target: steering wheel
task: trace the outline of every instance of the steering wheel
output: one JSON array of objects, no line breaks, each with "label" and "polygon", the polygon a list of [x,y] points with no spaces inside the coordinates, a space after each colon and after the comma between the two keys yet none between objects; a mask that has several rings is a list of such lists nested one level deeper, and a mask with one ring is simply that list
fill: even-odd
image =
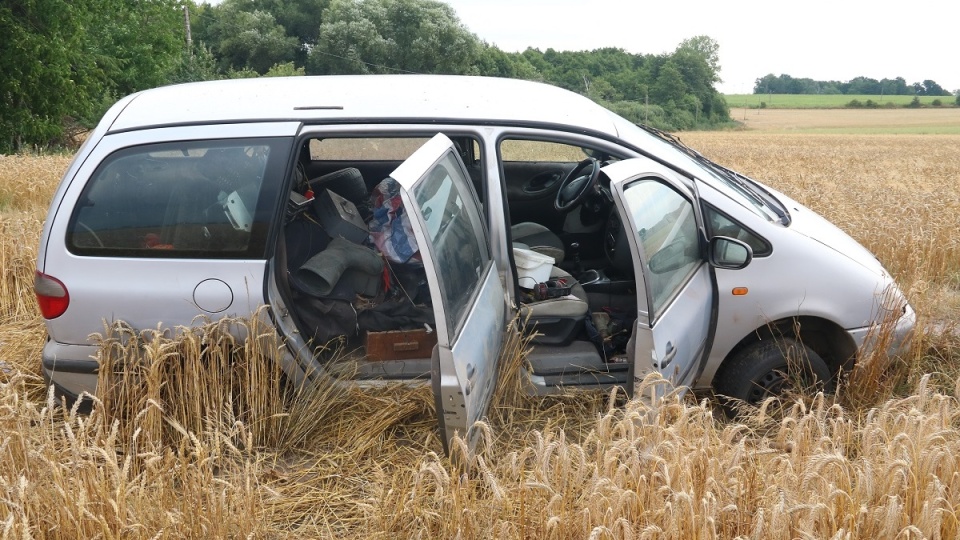
[{"label": "steering wheel", "polygon": [[595,190],[600,170],[600,162],[594,158],[587,158],[577,164],[562,181],[558,190],[554,206],[557,211],[563,213],[568,213],[584,200],[586,196]]}]

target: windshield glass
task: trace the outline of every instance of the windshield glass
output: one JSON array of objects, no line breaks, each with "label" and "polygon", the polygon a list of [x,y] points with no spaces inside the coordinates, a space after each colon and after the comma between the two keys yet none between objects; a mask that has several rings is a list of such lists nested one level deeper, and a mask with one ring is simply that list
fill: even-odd
[{"label": "windshield glass", "polygon": [[693,174],[702,180],[716,182],[726,187],[725,192],[737,200],[747,209],[769,221],[789,223],[785,208],[771,195],[744,176],[724,168],[700,156],[699,161],[685,150],[650,132],[621,118],[616,118],[617,128],[622,139],[640,148],[644,148],[659,157]]}]

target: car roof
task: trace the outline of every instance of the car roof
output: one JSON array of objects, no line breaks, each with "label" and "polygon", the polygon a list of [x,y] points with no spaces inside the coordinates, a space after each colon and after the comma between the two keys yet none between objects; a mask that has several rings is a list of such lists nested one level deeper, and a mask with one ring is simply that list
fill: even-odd
[{"label": "car roof", "polygon": [[510,125],[552,125],[580,131],[586,130],[617,136],[615,115],[584,96],[546,84],[514,79],[464,76],[424,75],[353,75],[349,76],[312,76],[240,79],[191,83],[161,87],[134,94],[117,105],[117,117],[111,122],[109,132],[125,131],[164,126],[273,121],[292,121],[342,123],[376,121],[408,123],[502,123]]}]

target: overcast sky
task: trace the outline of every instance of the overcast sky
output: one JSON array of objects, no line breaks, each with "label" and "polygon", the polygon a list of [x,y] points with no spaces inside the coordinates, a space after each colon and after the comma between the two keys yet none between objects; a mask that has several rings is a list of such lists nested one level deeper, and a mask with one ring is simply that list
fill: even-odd
[{"label": "overcast sky", "polygon": [[704,34],[718,41],[722,81],[717,89],[723,93],[751,93],[755,80],[769,73],[783,73],[799,78],[847,81],[860,75],[877,79],[902,77],[910,84],[930,78],[949,91],[960,89],[960,2],[952,0],[893,2],[853,0],[807,0],[803,2],[687,0],[650,2],[623,0],[448,0],[463,23],[480,38],[508,52],[521,51],[529,47],[562,50],[589,50],[604,47],[619,47],[633,53],[656,54],[672,52],[682,40]]}]

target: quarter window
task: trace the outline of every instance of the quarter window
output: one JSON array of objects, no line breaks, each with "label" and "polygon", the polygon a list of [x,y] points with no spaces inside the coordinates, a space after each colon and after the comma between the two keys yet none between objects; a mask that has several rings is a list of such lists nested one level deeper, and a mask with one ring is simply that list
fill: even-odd
[{"label": "quarter window", "polygon": [[768,242],[739,223],[711,206],[703,204],[704,216],[708,232],[711,238],[715,236],[724,236],[740,240],[746,243],[751,247],[754,257],[762,257],[769,256],[772,252],[772,247]]},{"label": "quarter window", "polygon": [[260,258],[264,256],[265,241],[272,216],[272,193],[278,183],[283,164],[289,148],[289,141],[282,139],[261,139],[157,144],[125,149],[112,155],[99,167],[85,187],[68,225],[67,244],[72,253],[91,256],[227,258]]},{"label": "quarter window", "polygon": [[652,318],[658,317],[665,307],[688,280],[702,262],[700,250],[698,229],[692,203],[668,186],[655,179],[642,179],[627,186],[624,191],[626,205],[631,215],[637,237],[642,248],[646,266],[645,278],[647,283]]}]

